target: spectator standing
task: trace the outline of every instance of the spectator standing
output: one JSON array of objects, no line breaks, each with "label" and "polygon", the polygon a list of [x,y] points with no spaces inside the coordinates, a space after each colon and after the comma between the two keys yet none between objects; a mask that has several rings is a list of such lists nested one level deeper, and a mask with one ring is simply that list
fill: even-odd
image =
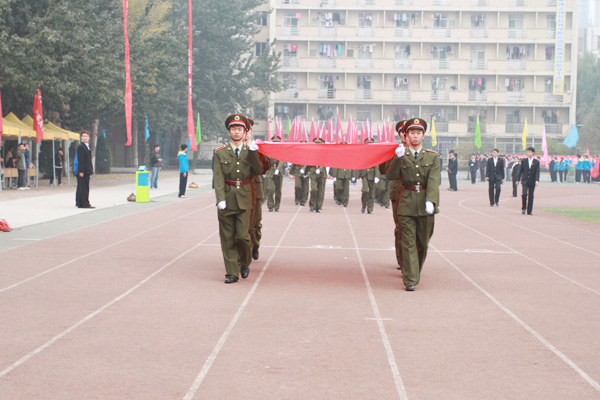
[{"label": "spectator standing", "polygon": [[64,164],[64,155],[62,149],[58,149],[55,155],[54,164],[54,173],[50,178],[50,185],[52,185],[54,181],[54,176],[56,176],[58,186],[61,186],[61,182]]},{"label": "spectator standing", "polygon": [[522,181],[522,215],[527,211],[527,215],[532,215],[532,212],[535,188],[539,185],[540,173],[540,162],[534,158],[535,150],[533,147],[527,148],[527,157],[522,160],[521,165],[520,172],[517,178],[517,182]]},{"label": "spectator standing", "polygon": [[187,144],[182,144],[181,149],[178,153],[177,157],[179,161],[180,178],[179,191],[178,198],[187,198],[186,194],[185,196],[188,177],[189,164],[189,160],[187,155],[188,149],[190,143],[189,139]]},{"label": "spectator standing", "polygon": [[80,132],[80,143],[77,148],[76,153],[77,171],[76,207],[81,208],[94,208],[89,201],[89,188],[90,178],[93,173],[93,167],[91,157],[91,152],[89,144],[90,136],[88,131],[84,130]]},{"label": "spectator standing", "polygon": [[448,171],[449,186],[448,190],[453,191],[457,191],[457,180],[456,175],[457,177],[458,164],[455,151],[450,149],[449,155],[448,166],[446,169],[447,173]]},{"label": "spectator standing", "polygon": [[583,161],[580,154],[577,156],[576,171],[575,182],[577,183],[581,183],[583,172]]},{"label": "spectator standing", "polygon": [[499,157],[499,150],[495,148],[492,152],[492,156],[488,160],[486,170],[487,175],[486,179],[489,183],[489,196],[490,206],[499,206],[499,199],[501,191],[501,185],[504,181],[505,177],[504,160]]},{"label": "spectator standing", "polygon": [[485,154],[481,154],[479,160],[480,178],[481,182],[485,182],[486,171],[487,161]]},{"label": "spectator standing", "polygon": [[555,157],[553,157],[549,164],[549,171],[551,179],[551,182],[557,182],[557,166],[558,168],[557,158]]},{"label": "spectator standing", "polygon": [[588,155],[584,155],[583,159],[582,176],[583,183],[591,183],[591,178],[590,180],[592,166],[591,162],[589,159]]},{"label": "spectator standing", "polygon": [[514,157],[514,162],[513,167],[511,172],[512,178],[512,197],[517,197],[518,193],[518,178],[520,173],[521,165],[517,157]]},{"label": "spectator standing", "polygon": [[18,146],[16,153],[16,166],[18,173],[17,186],[19,190],[24,190],[29,189],[25,183],[27,169],[26,168],[25,158],[24,154],[25,150],[25,146],[22,142]]},{"label": "spectator standing", "polygon": [[472,154],[468,164],[471,180],[472,184],[476,184],[476,179],[478,167],[478,164],[477,159],[475,154]]},{"label": "spectator standing", "polygon": [[150,189],[158,189],[157,184],[160,169],[161,169],[163,160],[160,156],[160,145],[154,144],[154,149],[150,156],[151,172],[152,173]]}]

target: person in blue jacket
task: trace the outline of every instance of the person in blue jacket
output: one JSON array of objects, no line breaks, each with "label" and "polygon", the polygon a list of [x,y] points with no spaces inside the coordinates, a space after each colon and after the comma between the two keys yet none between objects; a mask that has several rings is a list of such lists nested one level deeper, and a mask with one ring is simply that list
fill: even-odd
[{"label": "person in blue jacket", "polygon": [[590,161],[588,155],[584,155],[582,163],[583,164],[582,168],[582,172],[583,182],[586,183],[591,183],[591,179],[590,178],[592,166]]},{"label": "person in blue jacket", "polygon": [[576,173],[575,182],[577,183],[581,183],[582,176],[583,172],[583,160],[580,155],[577,156]]},{"label": "person in blue jacket", "polygon": [[181,147],[181,151],[179,151],[177,157],[179,161],[180,178],[179,193],[178,198],[186,198],[187,196],[185,195],[187,183],[189,166],[189,162],[187,154],[190,143],[189,139],[186,145],[182,144]]}]

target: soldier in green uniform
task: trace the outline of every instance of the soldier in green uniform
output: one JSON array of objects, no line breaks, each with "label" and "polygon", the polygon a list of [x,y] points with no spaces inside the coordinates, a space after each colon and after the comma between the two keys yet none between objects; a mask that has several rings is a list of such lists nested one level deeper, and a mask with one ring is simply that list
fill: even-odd
[{"label": "soldier in green uniform", "polygon": [[[310,178],[310,184],[311,188],[309,204],[310,206],[310,211],[316,211],[318,214],[322,208],[324,199],[326,178],[327,174],[325,166],[308,166],[308,175]],[[312,141],[315,143],[325,143],[324,139],[317,137]]]},{"label": "soldier in green uniform", "polygon": [[390,190],[390,181],[386,178],[385,174],[381,174],[380,170],[380,178],[379,182],[375,185],[375,203],[379,204],[379,205],[388,209],[390,204],[389,192]]},{"label": "soldier in green uniform", "polygon": [[[402,244],[401,246],[402,232],[398,212],[398,203],[403,191],[402,178],[399,177],[394,180],[390,181],[389,200],[391,200],[392,208],[392,213],[395,227],[394,229],[395,245],[397,265],[398,270],[402,270]],[[402,144],[406,145],[404,133],[404,127],[406,120],[401,120],[396,124],[395,129],[401,140]],[[382,178],[386,174],[392,159],[391,159],[380,165],[380,171]]]},{"label": "soldier in green uniform", "polygon": [[403,191],[398,204],[398,211],[402,234],[402,273],[406,291],[414,291],[420,279],[420,275],[426,258],[429,241],[434,229],[434,214],[439,213],[439,199],[440,165],[438,154],[434,151],[422,148],[422,143],[428,124],[420,118],[414,118],[407,121],[405,125],[405,137],[408,148],[401,144],[396,150],[396,155],[390,163],[387,174],[388,179],[393,180],[401,177],[403,184]]},{"label": "soldier in green uniform", "polygon": [[345,207],[347,207],[349,202],[349,188],[350,182],[352,175],[352,169],[336,168],[330,168],[330,175],[333,179],[334,183],[334,188],[336,203]]},{"label": "soldier in green uniform", "polygon": [[253,174],[258,175],[262,174],[263,170],[258,157],[258,147],[253,141],[247,147],[243,141],[250,124],[245,116],[238,114],[234,114],[227,117],[225,124],[231,138],[230,143],[215,150],[214,173],[214,181],[218,214],[220,241],[226,269],[226,276],[225,283],[235,283],[241,274],[242,278],[248,277],[251,258],[252,246],[249,231],[249,220],[251,207],[251,189],[250,184]]},{"label": "soldier in green uniform", "polygon": [[308,198],[308,192],[309,182],[308,175],[306,175],[307,167],[306,165],[293,164],[290,169],[290,174],[295,177],[295,205],[299,205],[304,206]]},{"label": "soldier in green uniform", "polygon": [[[361,212],[364,213],[366,208],[370,215],[373,211],[375,189],[375,185],[379,182],[380,177],[380,173],[378,167],[373,167],[371,168],[361,170],[359,176],[362,180],[362,195],[361,199],[362,205]],[[374,143],[374,139],[367,137],[364,141],[365,145],[366,144]]]},{"label": "soldier in green uniform", "polygon": [[[270,159],[271,167],[266,172],[265,176],[267,191],[267,204],[269,212],[275,211],[278,212],[280,207],[282,190],[282,186],[284,167],[284,162],[273,159]],[[275,135],[272,139],[273,142],[281,142],[281,138]]]},{"label": "soldier in green uniform", "polygon": [[[251,188],[251,202],[252,206],[249,221],[249,230],[252,246],[252,258],[258,261],[260,242],[262,235],[262,206],[264,197],[262,175],[254,173],[250,184]],[[248,146],[252,139],[254,121],[248,117],[250,128],[245,137],[245,142]],[[263,168],[265,169],[269,167],[268,162],[269,164],[268,158],[264,157],[259,153],[259,159],[263,164]]]}]

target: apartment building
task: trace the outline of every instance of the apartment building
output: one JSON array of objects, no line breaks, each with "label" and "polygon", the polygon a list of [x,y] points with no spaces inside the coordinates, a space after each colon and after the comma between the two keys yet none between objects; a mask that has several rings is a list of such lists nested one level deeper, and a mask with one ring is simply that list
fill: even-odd
[{"label": "apartment building", "polygon": [[[271,0],[264,8],[272,11],[257,20],[264,28],[257,38],[256,55],[264,50],[265,42],[276,40],[276,48],[281,54],[280,79],[285,85],[284,91],[271,95],[269,109],[271,120],[276,117],[285,120],[300,116],[307,121],[334,118],[338,109],[345,129],[349,117],[359,121],[396,120],[419,116],[431,121],[434,117],[437,136],[442,151],[466,141],[472,141],[478,116],[486,152],[495,147],[506,153],[521,152],[521,139],[524,125],[527,120],[528,142],[540,145],[544,128],[548,138],[563,140],[575,120],[577,55],[577,12],[573,0]],[[266,124],[263,120],[257,133],[266,133]]]}]

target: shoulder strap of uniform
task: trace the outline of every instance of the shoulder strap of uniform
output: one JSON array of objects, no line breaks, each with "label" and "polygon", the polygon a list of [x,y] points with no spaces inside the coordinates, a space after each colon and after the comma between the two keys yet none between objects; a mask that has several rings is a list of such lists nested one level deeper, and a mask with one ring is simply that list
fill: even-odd
[{"label": "shoulder strap of uniform", "polygon": [[224,145],[220,147],[215,150],[215,152],[225,148],[228,146]]},{"label": "shoulder strap of uniform", "polygon": [[429,149],[425,149],[425,151],[433,153],[437,155],[439,155],[439,153],[433,150]]}]

